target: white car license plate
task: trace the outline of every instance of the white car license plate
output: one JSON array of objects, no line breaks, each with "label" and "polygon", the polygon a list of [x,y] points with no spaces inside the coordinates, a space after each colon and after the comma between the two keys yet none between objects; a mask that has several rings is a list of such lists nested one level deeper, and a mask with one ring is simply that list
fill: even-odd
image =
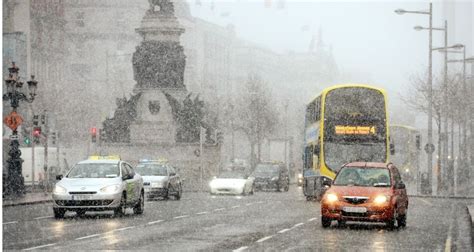
[{"label": "white car license plate", "polygon": [[364,207],[343,207],[343,211],[351,213],[366,213],[367,211],[368,210]]},{"label": "white car license plate", "polygon": [[72,200],[88,200],[92,199],[92,196],[90,195],[73,195],[72,198]]}]

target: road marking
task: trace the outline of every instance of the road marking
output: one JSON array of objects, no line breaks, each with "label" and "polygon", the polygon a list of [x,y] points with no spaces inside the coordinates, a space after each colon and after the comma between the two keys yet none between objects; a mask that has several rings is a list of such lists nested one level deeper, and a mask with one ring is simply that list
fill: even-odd
[{"label": "road marking", "polygon": [[253,204],[254,203],[247,203],[246,206],[249,206]]},{"label": "road marking", "polygon": [[51,243],[53,244],[49,244],[38,246],[25,249],[22,249],[25,251],[37,249],[47,247],[56,245],[56,243]]},{"label": "road marking", "polygon": [[217,209],[212,210],[214,211],[222,211],[226,209],[224,208],[219,208]]},{"label": "road marking", "polygon": [[274,236],[268,236],[264,237],[256,241],[258,243],[260,243],[267,240],[272,238]]},{"label": "road marking", "polygon": [[10,221],[12,222],[6,222],[2,224],[4,225],[11,224],[18,223],[18,221]]},{"label": "road marking", "polygon": [[[445,244],[445,252],[450,252],[452,248],[451,244],[452,242],[452,237],[451,239],[452,234],[453,224],[454,220],[452,221],[451,221],[448,229],[447,238]],[[454,216],[454,209],[452,205],[451,207],[451,215],[449,216]]]},{"label": "road marking", "polygon": [[317,218],[312,218],[308,219],[308,222],[311,222],[317,220]]},{"label": "road marking", "polygon": [[239,252],[247,249],[249,247],[245,246],[242,246],[244,247],[241,247],[237,249],[233,250],[233,252]]},{"label": "road marking", "polygon": [[95,237],[102,235],[100,234],[93,234],[95,235],[84,236],[84,237],[77,238],[74,240],[79,240]]},{"label": "road marking", "polygon": [[181,215],[183,216],[177,216],[173,218],[176,219],[177,219],[189,217],[189,215]]},{"label": "road marking", "polygon": [[158,223],[163,222],[163,220],[158,220],[156,221],[149,222],[146,224],[150,225]]},{"label": "road marking", "polygon": [[240,206],[241,205],[238,205],[230,207],[234,209],[235,208],[239,208]]},{"label": "road marking", "polygon": [[425,203],[431,206],[434,205],[432,203],[424,199],[420,198],[418,199]]},{"label": "road marking", "polygon": [[209,212],[206,211],[202,212],[196,213],[196,215],[201,215],[206,214]]},{"label": "road marking", "polygon": [[280,234],[284,233],[290,230],[292,229],[284,229],[277,232]]},{"label": "road marking", "polygon": [[114,231],[123,231],[128,229],[132,229],[136,227],[135,226],[131,226],[129,227],[125,227],[113,230]]},{"label": "road marking", "polygon": [[305,223],[299,223],[297,224],[296,224],[292,227],[295,228],[304,224]]},{"label": "road marking", "polygon": [[260,204],[265,203],[263,201],[260,201],[256,202],[256,204]]},{"label": "road marking", "polygon": [[39,217],[33,218],[36,220],[50,218],[54,217],[52,216],[41,216],[43,217]]}]

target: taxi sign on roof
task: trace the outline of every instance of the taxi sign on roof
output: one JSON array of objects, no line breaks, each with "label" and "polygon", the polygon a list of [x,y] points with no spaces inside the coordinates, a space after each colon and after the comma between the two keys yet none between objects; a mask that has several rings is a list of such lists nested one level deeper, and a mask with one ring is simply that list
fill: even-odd
[{"label": "taxi sign on roof", "polygon": [[120,156],[116,155],[112,155],[104,156],[92,155],[94,156],[89,156],[88,160],[120,160]]}]

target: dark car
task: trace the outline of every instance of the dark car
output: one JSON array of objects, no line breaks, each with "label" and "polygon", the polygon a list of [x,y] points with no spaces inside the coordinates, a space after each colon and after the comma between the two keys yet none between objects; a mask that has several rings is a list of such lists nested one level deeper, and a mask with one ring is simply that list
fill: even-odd
[{"label": "dark car", "polygon": [[264,162],[266,163],[261,163],[257,165],[252,175],[255,178],[254,183],[256,190],[271,189],[278,191],[282,190],[287,191],[289,190],[289,177],[287,169],[283,163]]}]

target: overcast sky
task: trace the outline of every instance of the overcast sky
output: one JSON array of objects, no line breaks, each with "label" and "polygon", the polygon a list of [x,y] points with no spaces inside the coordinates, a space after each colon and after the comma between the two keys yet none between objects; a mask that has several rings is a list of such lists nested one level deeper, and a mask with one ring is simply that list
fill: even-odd
[{"label": "overcast sky", "polygon": [[[407,88],[409,84],[409,75],[426,71],[428,62],[428,31],[416,31],[412,28],[417,25],[428,26],[428,15],[398,15],[394,13],[395,9],[402,8],[408,10],[428,10],[428,1],[337,1],[320,1],[286,0],[283,8],[279,8],[281,0],[188,0],[193,15],[221,25],[232,24],[236,27],[237,35],[244,39],[256,42],[277,52],[294,51],[302,52],[307,51],[312,35],[317,34],[321,28],[324,43],[332,48],[333,54],[339,67],[343,72],[354,73],[360,72],[375,84],[385,87],[389,91],[392,102],[397,102],[398,94]],[[435,1],[433,5],[434,13],[433,26],[442,26],[442,4]],[[443,42],[442,32],[434,32],[434,46],[441,46]],[[357,79],[356,82],[364,82],[364,79]],[[436,61],[441,55],[435,54]],[[266,2],[270,3],[267,7]]]}]

